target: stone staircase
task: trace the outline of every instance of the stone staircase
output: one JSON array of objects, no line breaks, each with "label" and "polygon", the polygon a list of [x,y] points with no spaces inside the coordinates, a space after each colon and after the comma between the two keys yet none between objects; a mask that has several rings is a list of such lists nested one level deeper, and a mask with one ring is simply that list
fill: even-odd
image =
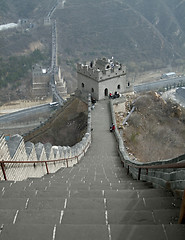
[{"label": "stone staircase", "polygon": [[67,240],[123,240],[142,239],[159,240],[184,239],[185,233],[185,225],[177,225],[181,202],[166,191],[161,189],[154,189],[150,183],[142,182],[133,179],[127,175],[126,171],[122,166],[117,153],[115,140],[113,134],[109,132],[110,119],[109,119],[107,102],[104,101],[97,104],[92,114],[93,121],[92,122],[93,129],[92,140],[92,144],[82,161],[73,168],[66,168],[60,169],[57,173],[47,175],[41,178],[32,178],[19,182],[0,182],[0,240],[60,240],[58,239]]}]

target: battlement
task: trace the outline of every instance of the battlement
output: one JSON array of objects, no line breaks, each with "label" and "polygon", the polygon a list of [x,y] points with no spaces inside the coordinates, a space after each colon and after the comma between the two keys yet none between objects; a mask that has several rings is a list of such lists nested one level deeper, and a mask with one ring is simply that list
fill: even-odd
[{"label": "battlement", "polygon": [[119,76],[126,75],[126,66],[121,66],[123,65],[116,61],[113,61],[113,59],[109,59],[103,58],[102,59],[98,59],[93,62],[88,63],[84,64],[78,63],[77,66],[77,73],[84,75],[97,81],[102,81],[107,79],[112,78]]},{"label": "battlement", "polygon": [[33,76],[39,76],[50,75],[51,73],[50,69],[43,68],[43,67],[37,64],[36,65],[32,67],[32,72]]}]

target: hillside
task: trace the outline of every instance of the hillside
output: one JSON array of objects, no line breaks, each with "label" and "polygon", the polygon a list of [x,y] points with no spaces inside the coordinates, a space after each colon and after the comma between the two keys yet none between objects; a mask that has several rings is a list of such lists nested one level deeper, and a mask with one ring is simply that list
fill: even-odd
[{"label": "hillside", "polygon": [[42,127],[41,125],[41,128],[37,129],[24,137],[25,141],[30,141],[36,144],[37,142],[45,143],[49,142],[53,145],[64,146],[72,146],[74,145],[81,140],[85,133],[87,126],[87,104],[77,98],[71,98],[64,106],[55,113],[48,123]]},{"label": "hillside", "polygon": [[135,111],[131,115],[126,124],[123,128],[123,137],[125,141],[125,145],[127,148],[129,153],[134,155],[139,161],[148,162],[166,159],[174,158],[184,154],[185,130],[185,110],[178,105],[173,103],[170,101],[164,101],[157,93],[152,92],[141,95],[128,96],[126,103],[126,108],[122,107],[116,114],[117,124],[122,128],[123,119],[125,119],[127,112],[131,110],[132,106],[135,106]]},{"label": "hillside", "polygon": [[146,70],[153,68],[165,67],[168,65],[175,65],[178,63],[184,63],[185,46],[184,45],[185,35],[184,18],[185,2],[182,0],[180,5],[178,0],[158,0],[154,1],[142,0],[116,0],[112,1],[96,0],[92,1],[80,0],[67,0],[64,10],[56,10],[55,15],[58,20],[59,32],[59,37],[62,43],[59,47],[59,51],[65,56],[70,58],[83,60],[87,60],[104,55],[109,56],[113,56],[121,62],[126,63],[130,71]]},{"label": "hillside", "polygon": [[56,0],[31,0],[33,1],[25,0],[1,0],[0,3],[0,23],[3,24],[10,22],[17,22],[19,18],[20,19],[33,19],[38,21],[38,20],[43,18],[47,15],[51,8],[53,4],[53,2],[56,2]]},{"label": "hillside", "polygon": [[[157,0],[153,1],[143,0],[68,0],[64,1],[60,0],[57,8],[50,18],[57,20],[58,54],[59,61],[70,93],[76,88],[76,79],[75,70],[77,61],[89,61],[102,56],[110,57],[114,56],[114,58],[126,65],[128,69],[128,75],[133,72],[135,77],[140,72],[168,67],[169,71],[173,70],[178,67],[184,70],[185,50],[185,27],[184,23],[185,19],[185,1],[175,0]],[[2,0],[0,3],[0,24],[12,22],[18,22],[19,19],[28,19],[33,27],[31,29],[13,30],[2,31],[0,37],[0,55],[3,59],[13,55],[22,55],[29,54],[37,48],[46,53],[49,63],[51,55],[51,27],[43,25],[43,21],[50,11],[57,0],[35,0],[31,1],[27,0]],[[64,3],[62,8],[62,2]]]}]

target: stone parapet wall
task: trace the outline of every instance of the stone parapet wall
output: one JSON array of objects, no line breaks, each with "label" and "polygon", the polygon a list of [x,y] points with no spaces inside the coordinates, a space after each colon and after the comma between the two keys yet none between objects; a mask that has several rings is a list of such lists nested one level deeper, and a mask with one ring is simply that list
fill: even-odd
[{"label": "stone parapet wall", "polygon": [[[150,182],[152,183],[154,187],[157,187],[166,188],[174,192],[182,192],[185,188],[185,168],[167,168],[160,168],[160,165],[164,167],[170,165],[179,163],[181,164],[185,163],[185,154],[180,156],[176,158],[166,160],[154,161],[156,162],[143,163],[135,160],[131,160],[124,145],[123,140],[117,128],[117,126],[115,130],[115,137],[118,144],[118,148],[119,154],[124,165],[128,170],[129,167],[129,172],[132,176],[134,179],[138,179],[139,173],[140,170],[140,180]],[[113,108],[113,103],[111,99],[110,104],[110,109],[111,113],[112,121],[115,125],[116,126],[116,122],[115,116]],[[155,170],[154,168],[150,169],[149,167],[151,166],[156,166]],[[142,169],[138,167],[145,167],[147,168]]]},{"label": "stone parapet wall", "polygon": [[[0,173],[0,179],[5,180],[20,181],[28,178],[29,177],[41,177],[48,173],[53,173],[64,167],[71,167],[78,163],[82,157],[83,157],[91,143],[91,98],[89,95],[88,102],[88,111],[87,130],[84,136],[80,142],[71,147],[67,146],[53,146],[48,143],[44,144],[40,143],[34,144],[31,142],[24,142],[23,137],[18,134],[14,136],[7,142],[2,134],[0,137],[0,146],[1,150],[0,157],[1,166]],[[19,163],[15,162],[22,161]]]},{"label": "stone parapet wall", "polygon": [[124,65],[121,69],[119,66],[114,66],[114,68],[106,69],[105,69],[101,71],[100,69],[96,69],[92,68],[88,65],[87,64],[85,65],[78,63],[77,66],[77,73],[87,76],[90,78],[94,79],[98,81],[100,81],[104,80],[108,78],[117,77],[117,76],[126,75],[126,68]]}]

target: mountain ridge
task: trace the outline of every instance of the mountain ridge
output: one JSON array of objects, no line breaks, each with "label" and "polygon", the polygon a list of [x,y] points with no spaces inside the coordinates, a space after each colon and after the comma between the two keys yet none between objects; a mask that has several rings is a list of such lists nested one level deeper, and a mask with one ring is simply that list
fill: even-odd
[{"label": "mountain ridge", "polygon": [[[185,62],[185,14],[185,1],[173,0],[95,0],[91,1],[87,0],[66,0],[61,8],[62,0],[59,0],[60,7],[56,8],[51,17],[57,21],[58,61],[62,67],[62,72],[69,88],[72,92],[75,88],[76,74],[76,63],[88,61],[104,56],[109,57],[113,57],[127,66],[129,72],[136,74],[140,72],[168,67],[170,71],[179,66],[184,72]],[[51,28],[43,25],[45,18],[57,0],[34,0],[30,2],[29,0],[2,0],[0,4],[0,24],[11,22],[16,22],[20,19],[29,19],[36,26],[28,31],[19,31],[15,30],[3,32],[0,37],[0,56],[6,58],[10,55],[18,55],[30,52],[30,45],[39,39],[43,47],[43,51],[47,51],[49,60],[51,56],[51,50],[49,50],[51,43]]]}]

